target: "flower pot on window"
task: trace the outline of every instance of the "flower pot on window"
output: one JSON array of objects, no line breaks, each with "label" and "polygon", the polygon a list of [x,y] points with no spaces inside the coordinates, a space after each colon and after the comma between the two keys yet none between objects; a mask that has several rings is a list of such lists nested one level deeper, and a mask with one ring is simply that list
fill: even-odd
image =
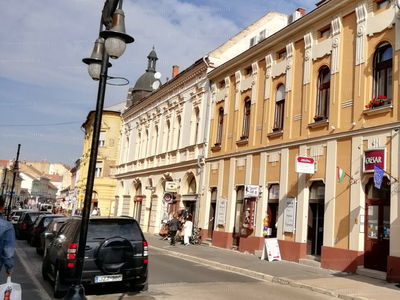
[{"label": "flower pot on window", "polygon": [[271,131],[276,132],[283,130],[282,129],[278,127],[275,127],[271,129],[273,130]]},{"label": "flower pot on window", "polygon": [[316,122],[326,119],[327,118],[323,115],[315,115],[313,119],[314,119],[315,123]]},{"label": "flower pot on window", "polygon": [[369,102],[365,107],[368,109],[370,109],[382,106],[389,104],[389,102],[386,96],[379,95]]}]

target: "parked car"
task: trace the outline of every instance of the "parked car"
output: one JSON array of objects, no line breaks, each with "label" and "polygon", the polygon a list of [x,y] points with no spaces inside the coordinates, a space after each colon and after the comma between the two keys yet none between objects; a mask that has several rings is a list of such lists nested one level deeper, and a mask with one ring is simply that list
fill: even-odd
[{"label": "parked car", "polygon": [[68,220],[68,219],[69,218],[62,215],[58,215],[61,217],[57,218],[52,218],[46,229],[40,234],[39,241],[36,246],[36,250],[37,254],[43,254],[43,258],[46,254],[46,250],[47,248],[50,244],[63,224]]},{"label": "parked car", "polygon": [[17,239],[26,239],[28,233],[33,225],[33,224],[40,215],[47,214],[52,214],[49,212],[41,211],[25,211],[27,212],[23,212],[23,213],[16,224],[14,225]]},{"label": "parked car", "polygon": [[27,211],[34,211],[31,209],[20,209],[18,210],[12,210],[9,216],[9,219],[8,219],[11,223],[11,224],[15,225],[18,221],[22,214]]},{"label": "parked car", "polygon": [[47,227],[52,219],[55,218],[66,217],[66,215],[54,214],[43,214],[37,218],[30,230],[27,236],[27,241],[31,246],[35,247],[38,243],[40,236],[40,235]]},{"label": "parked car", "polygon": [[[131,217],[91,217],[89,221],[85,254],[82,276],[82,282],[86,284],[106,284],[110,282],[120,282],[129,283],[132,290],[148,290],[148,244],[137,221]],[[77,215],[69,218],[61,228],[47,249],[42,266],[42,275],[45,280],[52,280],[54,284],[54,297],[58,298],[63,296],[71,284],[75,282],[76,255],[79,244],[80,229],[82,218]]]}]

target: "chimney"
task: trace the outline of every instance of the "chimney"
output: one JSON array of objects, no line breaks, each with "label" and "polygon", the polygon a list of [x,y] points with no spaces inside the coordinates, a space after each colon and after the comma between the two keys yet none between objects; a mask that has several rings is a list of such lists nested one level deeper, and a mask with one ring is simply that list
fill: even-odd
[{"label": "chimney", "polygon": [[305,9],[303,8],[298,8],[296,11],[300,12],[303,17],[305,14]]},{"label": "chimney", "polygon": [[179,71],[179,66],[174,65],[172,68],[172,78],[176,77],[178,75]]}]

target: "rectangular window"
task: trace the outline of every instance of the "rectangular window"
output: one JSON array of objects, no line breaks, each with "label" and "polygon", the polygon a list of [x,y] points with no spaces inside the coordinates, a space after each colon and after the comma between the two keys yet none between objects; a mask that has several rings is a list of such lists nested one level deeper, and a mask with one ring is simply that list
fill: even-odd
[{"label": "rectangular window", "polygon": [[265,29],[263,30],[259,33],[259,41],[261,41],[265,39],[266,37],[266,30]]},{"label": "rectangular window", "polygon": [[101,177],[102,169],[102,162],[96,162],[95,177]]},{"label": "rectangular window", "polygon": [[329,26],[321,30],[320,31],[320,37],[322,37],[329,36],[330,34],[330,28],[331,30],[330,26]]},{"label": "rectangular window", "polygon": [[225,88],[225,80],[224,80],[220,82],[219,83],[219,88],[221,89]]},{"label": "rectangular window", "polygon": [[280,51],[277,53],[278,59],[282,59],[286,58],[287,54],[286,49],[281,51]]},{"label": "rectangular window", "polygon": [[249,67],[245,69],[245,76],[248,76],[252,74],[252,67]]},{"label": "rectangular window", "polygon": [[105,133],[106,133],[105,131],[101,131],[100,133],[99,140],[99,147],[104,147],[105,143]]},{"label": "rectangular window", "polygon": [[250,46],[248,47],[253,47],[256,43],[256,37],[254,37],[250,39]]},{"label": "rectangular window", "polygon": [[378,10],[382,8],[387,6],[388,4],[389,6],[390,1],[388,0],[385,0],[377,2],[377,8]]}]

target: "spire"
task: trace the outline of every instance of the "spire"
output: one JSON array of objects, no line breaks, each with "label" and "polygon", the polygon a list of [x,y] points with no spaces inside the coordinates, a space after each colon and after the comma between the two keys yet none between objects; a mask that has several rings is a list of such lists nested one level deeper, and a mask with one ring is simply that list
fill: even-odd
[{"label": "spire", "polygon": [[152,50],[147,57],[148,59],[148,67],[146,71],[156,72],[156,61],[158,60],[157,55],[154,49],[154,45]]}]

